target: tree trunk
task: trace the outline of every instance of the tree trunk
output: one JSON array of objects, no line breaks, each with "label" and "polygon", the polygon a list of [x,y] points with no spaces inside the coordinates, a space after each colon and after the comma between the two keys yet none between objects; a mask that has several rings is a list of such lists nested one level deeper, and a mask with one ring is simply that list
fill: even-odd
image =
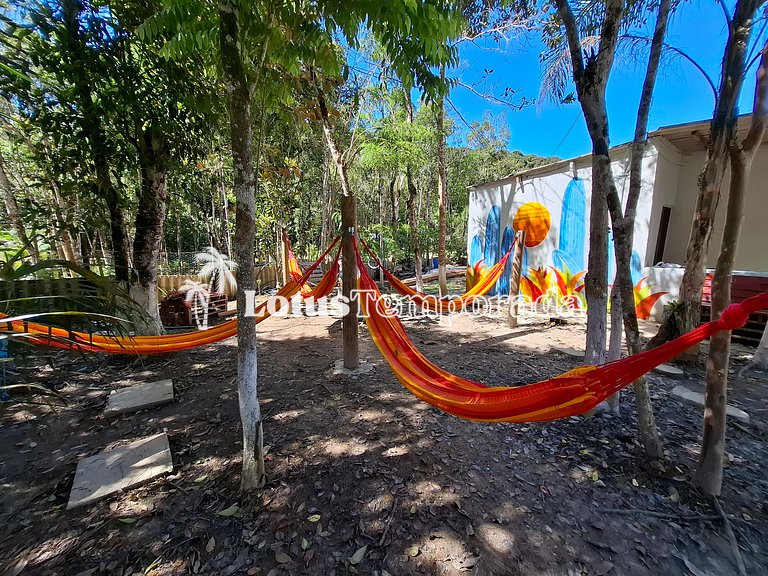
[{"label": "tree trunk", "polygon": [[39,260],[36,243],[31,242],[27,234],[14,193],[14,188],[8,176],[6,171],[4,158],[0,154],[0,185],[3,189],[5,206],[8,217],[16,232],[22,245],[28,252],[33,263],[37,263]]},{"label": "tree trunk", "polygon": [[342,318],[343,346],[343,367],[352,371],[359,367],[358,333],[358,303],[356,299],[352,300],[352,291],[356,289],[357,279],[357,263],[354,248],[354,238],[356,231],[356,211],[355,200],[353,196],[345,194],[341,198],[342,234],[342,294],[347,300],[349,307],[349,312]]},{"label": "tree trunk", "polygon": [[78,106],[82,109],[83,128],[89,142],[89,150],[95,171],[95,187],[97,194],[105,200],[110,214],[111,239],[116,281],[129,284],[129,243],[127,238],[124,212],[120,202],[118,190],[112,182],[106,140],[101,122],[101,111],[97,107],[91,92],[91,81],[81,63],[88,58],[86,45],[81,33],[80,14],[83,8],[82,3],[77,0],[63,0],[62,5],[62,16],[67,32],[63,44],[63,56],[67,66],[65,70],[73,84]]},{"label": "tree trunk", "polygon": [[333,230],[332,214],[335,205],[332,188],[330,184],[330,170],[329,153],[327,147],[323,149],[322,196],[322,223],[320,244],[322,250],[330,243]]},{"label": "tree trunk", "polygon": [[[725,224],[721,244],[721,249],[712,282],[712,318],[716,320],[730,303],[732,273],[744,215],[744,206],[749,174],[756,150],[762,142],[768,118],[768,42],[763,49],[762,57],[758,71],[751,126],[742,146],[736,143],[735,138],[729,142],[730,172],[730,182]],[[721,493],[725,449],[727,392],[727,384],[731,331],[721,331],[711,337],[706,376],[706,392],[704,422],[701,452],[694,481],[706,494],[717,496]]]},{"label": "tree trunk", "polygon": [[[704,167],[699,179],[699,192],[686,254],[684,275],[680,288],[682,332],[687,332],[699,325],[701,312],[701,297],[706,271],[706,257],[720,195],[720,190],[728,158],[728,146],[734,135],[738,102],[745,72],[745,63],[755,12],[761,4],[761,0],[738,0],[729,27],[729,34],[723,59],[721,80],[714,114],[710,126],[709,143]],[[695,359],[699,347],[695,347],[683,358],[689,360]]]},{"label": "tree trunk", "polygon": [[605,90],[615,55],[624,3],[620,0],[606,0],[600,37],[600,45],[595,55],[585,59],[579,35],[579,26],[567,0],[556,0],[557,9],[563,24],[570,52],[574,82],[592,143],[592,189],[590,205],[590,236],[588,260],[588,271],[585,281],[585,292],[588,310],[585,361],[590,364],[600,364],[605,362],[606,354],[608,230],[607,196],[615,185],[610,164],[608,120],[605,102]]},{"label": "tree trunk", "polygon": [[418,229],[417,208],[416,203],[418,192],[413,180],[410,166],[406,170],[406,177],[408,189],[408,196],[406,200],[406,205],[413,249],[415,273],[415,287],[417,291],[423,291],[422,262],[421,248],[419,238]]},{"label": "tree trunk", "polygon": [[[635,218],[642,185],[642,166],[646,145],[646,136],[649,113],[665,36],[671,0],[662,0],[659,6],[649,58],[639,103],[635,130],[630,157],[629,189],[626,206],[622,212],[621,200],[615,186],[610,187],[606,198],[614,232],[614,248],[616,260],[616,276],[614,282],[618,296],[628,352],[632,355],[640,352],[642,347],[634,300],[634,291],[631,273],[631,258],[633,249]],[[658,435],[652,406],[645,379],[640,379],[634,383],[635,396],[641,438],[647,457],[660,458],[663,452]]]},{"label": "tree trunk", "polygon": [[[440,295],[445,297],[448,293],[446,274],[447,201],[448,193],[446,154],[445,115],[445,97],[440,97],[437,104],[437,129],[438,135],[437,150],[438,172],[438,209],[439,213],[438,222],[438,275]],[[445,81],[445,64],[440,68],[441,81]]]},{"label": "tree trunk", "polygon": [[508,312],[508,326],[515,329],[518,325],[518,305],[520,282],[522,274],[522,261],[525,239],[525,231],[519,231],[517,234],[512,258],[512,262],[510,278],[510,289],[509,294],[510,302]]},{"label": "tree trunk", "polygon": [[322,89],[317,86],[318,101],[323,132],[328,151],[338,173],[342,188],[341,208],[342,226],[342,295],[346,300],[349,307],[348,313],[344,315],[342,322],[343,334],[343,364],[345,368],[352,370],[359,368],[358,331],[358,305],[357,300],[352,298],[357,282],[357,265],[353,239],[357,232],[356,223],[356,209],[349,182],[346,162],[334,137],[331,126],[329,113]]},{"label": "tree trunk", "polygon": [[763,371],[768,370],[768,323],[767,323],[759,344],[750,363],[749,368],[756,368]]},{"label": "tree trunk", "polygon": [[166,213],[167,191],[167,169],[165,165],[165,152],[161,137],[155,136],[149,128],[142,134],[139,149],[139,161],[141,169],[141,182],[136,217],[136,230],[133,246],[133,260],[134,274],[131,279],[130,294],[145,314],[137,314],[132,319],[139,333],[147,335],[158,335],[165,332],[160,318],[157,295],[158,291],[157,282],[160,250],[163,236],[163,225]]},{"label": "tree trunk", "polygon": [[[408,163],[406,169],[406,180],[408,192],[408,196],[406,202],[414,257],[415,277],[415,287],[417,291],[423,291],[422,266],[422,255],[418,229],[418,222],[419,206],[417,205],[418,195],[418,190],[414,182],[411,165]],[[412,125],[414,120],[414,114],[413,105],[408,91],[405,89],[403,93],[406,112],[407,122]]]},{"label": "tree trunk", "polygon": [[[622,348],[623,323],[621,293],[615,283],[610,292],[611,303],[610,320],[611,324],[607,358],[608,362],[614,361],[621,358]],[[620,415],[620,401],[621,391],[619,391],[609,397],[606,401],[611,412],[616,415]]]},{"label": "tree trunk", "polygon": [[246,316],[246,294],[255,290],[254,275],[255,201],[255,179],[250,91],[241,53],[241,37],[236,6],[232,0],[223,0],[219,5],[221,60],[228,97],[233,168],[233,188],[236,200],[235,259],[238,271],[237,299],[238,311],[237,357],[239,406],[243,433],[243,464],[241,480],[241,490],[246,491],[263,487],[266,480],[263,445],[262,417],[258,399],[257,376],[256,321],[255,316]]}]

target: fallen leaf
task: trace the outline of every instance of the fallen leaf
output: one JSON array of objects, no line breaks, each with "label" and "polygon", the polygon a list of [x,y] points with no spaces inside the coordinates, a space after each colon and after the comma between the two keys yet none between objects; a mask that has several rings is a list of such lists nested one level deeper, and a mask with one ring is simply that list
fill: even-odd
[{"label": "fallen leaf", "polygon": [[205,549],[207,553],[211,553],[215,548],[216,544],[215,538],[211,537],[206,545]]},{"label": "fallen leaf", "polygon": [[218,512],[217,515],[224,517],[229,517],[233,516],[239,511],[239,507],[237,505],[233,505],[228,508],[225,509]]},{"label": "fallen leaf", "polygon": [[275,559],[278,563],[283,564],[291,562],[292,560],[290,556],[281,550],[277,550],[275,554]]},{"label": "fallen leaf", "polygon": [[132,524],[136,523],[137,520],[134,518],[124,517],[126,518],[118,518],[118,522],[119,521],[125,524]]},{"label": "fallen leaf", "polygon": [[301,547],[303,550],[307,550],[308,549],[310,545],[306,538],[302,538],[301,543]]},{"label": "fallen leaf", "polygon": [[418,545],[413,545],[407,549],[407,553],[410,557],[414,557],[418,555],[420,550]]},{"label": "fallen leaf", "polygon": [[591,475],[591,479],[596,482],[597,481],[599,480],[599,474],[597,471],[593,471]]},{"label": "fallen leaf", "polygon": [[321,517],[321,515],[319,514],[313,514],[308,517],[308,521],[314,523],[319,521]]},{"label": "fallen leaf", "polygon": [[358,549],[349,559],[350,564],[355,565],[359,564],[364,558],[367,551],[367,545]]},{"label": "fallen leaf", "polygon": [[193,481],[195,483],[201,483],[205,482],[208,478],[208,475],[206,474],[200,476]]}]

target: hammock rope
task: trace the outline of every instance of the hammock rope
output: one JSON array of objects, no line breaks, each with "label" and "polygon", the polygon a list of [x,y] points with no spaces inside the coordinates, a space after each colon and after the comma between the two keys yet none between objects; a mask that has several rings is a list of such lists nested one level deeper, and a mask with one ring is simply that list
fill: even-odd
[{"label": "hammock rope", "polygon": [[[238,319],[235,318],[207,330],[187,332],[176,334],[156,336],[105,336],[72,331],[17,319],[5,322],[7,331],[16,333],[32,344],[84,352],[95,352],[119,354],[151,354],[175,352],[214,343],[231,337],[237,334]],[[341,237],[336,237],[323,254],[295,281],[291,280],[278,291],[274,298],[269,299],[254,308],[257,324],[270,317],[269,303],[274,302],[274,312],[279,311],[286,300],[290,300],[308,280],[310,276],[339,242]],[[341,251],[337,251],[335,263],[324,276],[318,285],[331,292],[338,276],[338,261]]]},{"label": "hammock rope", "polygon": [[406,284],[385,268],[383,264],[363,239],[359,238],[360,242],[368,253],[383,271],[386,278],[395,290],[421,307],[429,310],[441,312],[454,312],[463,310],[476,299],[483,296],[494,287],[503,273],[508,260],[514,248],[517,238],[516,236],[511,246],[498,263],[482,271],[476,284],[462,295],[450,298],[441,298],[418,291]]},{"label": "hammock rope", "polygon": [[722,330],[731,330],[744,326],[751,313],[768,307],[768,292],[750,298],[738,304],[731,304],[718,319],[702,325],[693,331],[653,349],[622,359],[599,366],[581,366],[556,377],[537,383],[519,387],[492,387],[451,374],[432,363],[418,350],[408,336],[402,324],[383,298],[376,284],[365,269],[359,250],[355,244],[359,270],[358,285],[361,292],[361,308],[373,340],[400,382],[418,398],[448,413],[464,419],[491,422],[538,422],[560,419],[581,414],[593,408],[614,393],[627,386],[654,368]]}]

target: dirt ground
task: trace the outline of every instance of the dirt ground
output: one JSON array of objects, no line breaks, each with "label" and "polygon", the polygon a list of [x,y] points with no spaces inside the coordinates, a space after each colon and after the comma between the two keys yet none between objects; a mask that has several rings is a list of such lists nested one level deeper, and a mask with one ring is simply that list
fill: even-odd
[{"label": "dirt ground", "polygon": [[[84,357],[70,353],[40,353],[19,362],[30,380],[55,385],[67,402],[67,407],[4,405],[0,406],[0,573],[15,575],[175,575],[185,574],[334,575],[636,575],[657,574],[728,575],[737,573],[729,540],[713,507],[690,483],[699,448],[702,410],[670,400],[668,392],[679,383],[702,389],[702,368],[688,370],[682,379],[650,375],[657,420],[667,453],[664,462],[645,464],[638,441],[632,391],[623,393],[621,417],[606,415],[535,425],[477,424],[450,417],[417,400],[397,382],[361,325],[361,357],[374,365],[373,372],[355,377],[332,375],[331,366],[340,356],[341,332],[333,318],[271,318],[259,326],[259,387],[265,422],[269,483],[261,493],[243,497],[239,492],[240,449],[234,340],[170,356],[135,359]],[[406,323],[415,343],[434,361],[452,371],[494,385],[526,384],[558,374],[578,364],[578,360],[550,350],[551,345],[582,346],[582,324],[529,323],[511,331],[498,319],[460,317],[447,326],[425,321]],[[731,520],[749,574],[768,574],[768,478],[764,471],[768,447],[768,395],[765,381],[732,377],[731,402],[751,413],[751,424],[730,426],[722,503]],[[78,460],[125,440],[166,430],[175,462],[173,474],[92,505],[64,511]],[[109,390],[161,378],[174,378],[175,403],[112,420],[101,416]],[[737,349],[735,367],[748,355],[747,349]]]}]

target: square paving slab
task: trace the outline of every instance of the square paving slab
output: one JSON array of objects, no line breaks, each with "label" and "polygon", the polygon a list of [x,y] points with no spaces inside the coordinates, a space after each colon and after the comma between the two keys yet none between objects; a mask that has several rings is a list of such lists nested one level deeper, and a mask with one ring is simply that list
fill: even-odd
[{"label": "square paving slab", "polygon": [[133,412],[171,402],[174,397],[172,379],[164,380],[137,385],[121,389],[109,395],[104,414],[108,416]]},{"label": "square paving slab", "polygon": [[163,474],[171,472],[173,468],[172,457],[166,433],[162,433],[152,436],[138,439],[109,450],[104,451],[82,460],[78,463],[67,509],[91,503],[115,493],[141,484]]}]

